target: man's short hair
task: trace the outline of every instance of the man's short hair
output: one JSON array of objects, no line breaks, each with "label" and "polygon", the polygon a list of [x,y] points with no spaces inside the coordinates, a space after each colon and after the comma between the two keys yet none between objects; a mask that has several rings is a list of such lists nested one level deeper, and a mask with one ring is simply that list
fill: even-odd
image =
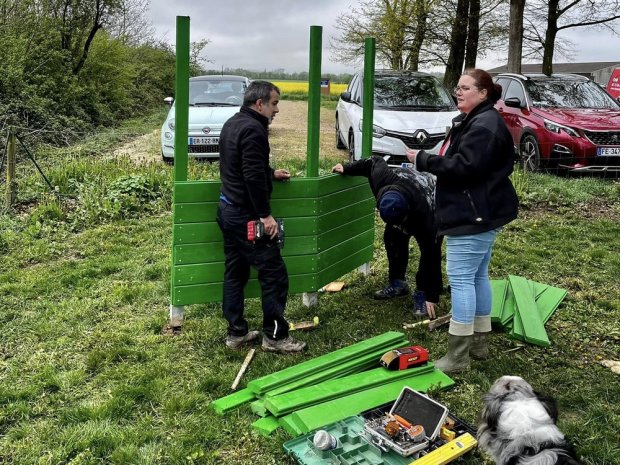
[{"label": "man's short hair", "polygon": [[266,103],[270,100],[271,96],[271,92],[274,91],[280,96],[280,89],[276,86],[270,82],[257,80],[251,82],[244,94],[244,98],[243,105],[248,107],[254,105],[259,99]]}]

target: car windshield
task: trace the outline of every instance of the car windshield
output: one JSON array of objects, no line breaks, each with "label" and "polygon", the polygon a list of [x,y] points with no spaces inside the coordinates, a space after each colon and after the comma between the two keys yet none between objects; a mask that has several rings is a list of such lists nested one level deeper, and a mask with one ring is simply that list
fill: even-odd
[{"label": "car windshield", "polygon": [[238,106],[242,104],[243,100],[243,95],[246,89],[244,81],[223,79],[221,80],[200,80],[190,81],[189,92],[189,100],[190,106]]},{"label": "car windshield", "polygon": [[403,109],[407,110],[411,109],[431,111],[441,109],[454,109],[454,102],[449,94],[433,76],[377,76],[375,80],[375,97],[374,102],[375,108]]},{"label": "car windshield", "polygon": [[531,79],[523,82],[529,93],[533,106],[538,107],[566,108],[589,109],[618,109],[618,104],[595,83],[588,80],[562,80],[558,79],[542,80],[535,80]]}]

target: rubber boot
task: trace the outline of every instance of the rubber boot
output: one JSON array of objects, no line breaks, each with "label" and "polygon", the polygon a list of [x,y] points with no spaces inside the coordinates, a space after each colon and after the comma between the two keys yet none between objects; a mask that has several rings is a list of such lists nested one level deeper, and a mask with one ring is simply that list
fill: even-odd
[{"label": "rubber boot", "polygon": [[488,335],[491,330],[491,322],[490,315],[486,316],[476,316],[474,322],[474,334],[472,344],[470,350],[470,357],[475,360],[485,360],[489,358]]},{"label": "rubber boot", "polygon": [[470,366],[470,359],[469,354],[473,336],[473,324],[464,324],[451,320],[449,329],[448,348],[447,354],[434,363],[435,367],[447,374],[455,373],[468,370]]},{"label": "rubber boot", "polygon": [[488,343],[487,339],[488,333],[486,332],[483,333],[475,332],[473,338],[469,353],[471,358],[475,360],[485,360],[489,358],[489,354]]}]

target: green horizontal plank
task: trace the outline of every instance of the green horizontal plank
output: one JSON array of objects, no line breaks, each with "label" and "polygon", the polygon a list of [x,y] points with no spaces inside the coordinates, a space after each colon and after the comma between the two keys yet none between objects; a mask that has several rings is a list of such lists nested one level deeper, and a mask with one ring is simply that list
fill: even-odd
[{"label": "green horizontal plank", "polygon": [[[203,243],[180,245],[173,246],[173,265],[181,265],[216,262],[224,261],[223,242],[211,242],[207,243]],[[282,257],[295,256],[305,256],[312,255],[317,253],[317,236],[300,236],[296,237],[285,238],[285,243],[282,252]]]},{"label": "green horizontal plank", "polygon": [[365,231],[342,242],[318,254],[318,266],[319,270],[324,270],[332,266],[346,258],[351,256],[369,247],[373,247],[374,243],[374,229],[372,230]]},{"label": "green horizontal plank", "polygon": [[267,416],[256,421],[251,425],[252,429],[256,431],[260,434],[264,436],[268,436],[274,432],[279,426],[278,420],[274,417],[270,416]]},{"label": "green horizontal plank", "polygon": [[[219,283],[210,283],[182,286],[174,286],[172,294],[172,305],[178,306],[196,304],[211,302],[221,302],[223,293],[223,286],[221,282]],[[289,275],[289,294],[297,294],[305,292],[313,292],[317,290],[317,274],[309,274],[305,275]],[[257,280],[249,280],[244,291],[245,298],[260,297],[260,287]]]},{"label": "green horizontal plank", "polygon": [[275,416],[279,417],[297,410],[351,394],[378,386],[388,384],[393,381],[434,371],[434,365],[430,362],[425,365],[405,370],[390,371],[383,367],[323,382],[319,384],[305,387],[273,397],[266,397],[265,402],[265,408]]},{"label": "green horizontal plank", "polygon": [[306,433],[351,416],[380,406],[390,401],[396,400],[405,385],[417,391],[426,392],[431,388],[446,389],[454,385],[454,381],[438,369],[431,372],[425,373],[398,380],[384,385],[352,394],[299,410],[279,419],[279,423],[289,432],[286,425],[294,425],[289,434],[298,434]]},{"label": "green horizontal plank", "polygon": [[318,222],[317,227],[320,232],[327,231],[372,213],[374,213],[375,203],[374,198],[370,198],[346,206],[338,209],[322,213],[318,218]]},{"label": "green horizontal plank", "polygon": [[385,333],[366,339],[301,363],[251,381],[248,383],[247,388],[256,394],[262,395],[269,391],[277,388],[283,385],[311,375],[315,373],[350,361],[355,358],[362,357],[370,351],[379,350],[389,347],[393,344],[401,342],[406,337],[402,332],[390,331]]},{"label": "green horizontal plank", "polygon": [[373,256],[373,246],[371,245],[327,268],[320,270],[317,280],[319,287],[322,287],[350,272],[363,264],[371,261]]},{"label": "green horizontal plank", "polygon": [[[366,178],[347,177],[339,175],[331,175],[320,178],[294,178],[287,182],[274,182],[274,188],[271,199],[288,198],[316,198],[359,185],[368,185]],[[186,203],[218,201],[220,192],[221,183],[218,179],[213,181],[184,181],[175,183],[173,198],[175,204]]]},{"label": "green horizontal plank", "polygon": [[320,197],[319,200],[319,210],[321,214],[330,212],[360,202],[360,201],[369,199],[372,195],[369,188],[365,185],[361,185],[348,189],[344,190]]},{"label": "green horizontal plank", "polygon": [[341,225],[331,230],[320,233],[317,240],[318,250],[320,252],[330,249],[330,248],[342,243],[348,239],[370,230],[374,231],[374,214],[370,214],[349,223]]},{"label": "green horizontal plank", "polygon": [[214,410],[218,414],[222,415],[227,412],[244,404],[252,401],[256,399],[255,395],[249,390],[245,388],[227,396],[218,399],[212,402],[210,405]]},{"label": "green horizontal plank", "polygon": [[[212,242],[221,242],[223,239],[221,231],[216,222],[211,222],[189,223],[176,224],[173,228],[173,245]],[[312,235],[318,232],[318,217],[292,217],[285,220],[285,233],[287,238]]]},{"label": "green horizontal plank", "polygon": [[[173,210],[173,224],[196,223],[215,221],[218,202],[207,202],[203,203],[195,203],[175,204]],[[270,201],[273,217],[280,218],[310,216],[314,216],[318,215],[318,199],[277,199]]]},{"label": "green horizontal plank", "polygon": [[[204,283],[222,282],[224,277],[225,263],[221,261],[219,262],[203,263],[175,266],[174,277],[174,285],[188,285]],[[316,255],[311,255],[307,256],[293,256],[284,258],[289,275],[309,274],[318,272],[318,260]],[[256,269],[252,268],[250,274],[250,279],[257,278],[258,273]]]}]

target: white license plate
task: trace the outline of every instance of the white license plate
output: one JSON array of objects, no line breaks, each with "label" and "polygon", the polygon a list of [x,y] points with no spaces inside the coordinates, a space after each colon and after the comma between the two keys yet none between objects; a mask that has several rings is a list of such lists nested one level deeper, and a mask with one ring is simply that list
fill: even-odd
[{"label": "white license plate", "polygon": [[219,144],[219,137],[189,137],[189,142],[188,140],[189,145],[215,145]]},{"label": "white license plate", "polygon": [[597,150],[597,155],[600,156],[620,156],[620,147],[598,147]]}]

